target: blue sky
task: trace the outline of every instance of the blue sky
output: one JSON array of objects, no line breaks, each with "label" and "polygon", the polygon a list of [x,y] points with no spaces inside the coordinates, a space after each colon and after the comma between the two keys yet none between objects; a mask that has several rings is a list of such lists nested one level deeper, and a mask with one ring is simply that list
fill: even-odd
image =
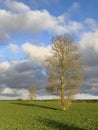
[{"label": "blue sky", "polygon": [[[5,0],[0,0],[0,74],[1,72],[0,81],[0,99],[11,98],[26,98],[28,94],[28,88],[31,84],[35,83],[38,87],[38,95],[43,96],[45,92],[45,87],[46,83],[44,81],[46,80],[42,70],[44,70],[43,65],[43,60],[45,56],[49,53],[51,42],[51,40],[54,35],[58,35],[62,34],[67,33],[75,35],[80,47],[80,52],[83,60],[89,67],[85,70],[84,75],[84,81],[82,86],[79,91],[78,97],[88,98],[98,98],[98,58],[98,14],[97,16],[98,9],[97,4],[98,6],[98,0],[40,0]],[[23,83],[24,79],[26,81]]]}]

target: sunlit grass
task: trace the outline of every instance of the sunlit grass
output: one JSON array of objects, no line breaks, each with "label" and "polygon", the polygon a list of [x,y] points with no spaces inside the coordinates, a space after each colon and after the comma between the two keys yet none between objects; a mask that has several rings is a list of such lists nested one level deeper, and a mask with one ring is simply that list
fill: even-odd
[{"label": "sunlit grass", "polygon": [[64,111],[60,110],[60,107],[58,102],[52,101],[34,101],[36,102],[30,101],[0,101],[0,130],[98,130],[98,103],[73,103],[69,110],[68,111]]}]

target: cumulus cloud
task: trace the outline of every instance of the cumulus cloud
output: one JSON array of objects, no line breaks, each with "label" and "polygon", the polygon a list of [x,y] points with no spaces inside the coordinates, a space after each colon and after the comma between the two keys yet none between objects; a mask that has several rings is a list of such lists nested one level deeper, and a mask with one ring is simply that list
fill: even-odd
[{"label": "cumulus cloud", "polygon": [[81,93],[88,94],[86,93],[93,95],[98,95],[98,77],[97,79],[98,75],[98,29],[94,30],[96,31],[92,31],[92,30],[88,32],[86,32],[81,36],[80,43],[80,54],[81,52],[83,62],[88,66],[84,71],[84,81],[82,87],[80,89]]},{"label": "cumulus cloud", "polygon": [[[18,89],[7,87],[2,87],[4,88],[0,89],[0,93],[1,95],[0,96],[4,98],[2,99],[6,98],[7,99],[11,98],[12,100],[12,97],[16,99],[28,99],[28,97],[29,93],[27,89]],[[0,97],[0,99],[1,99],[1,98]]]},{"label": "cumulus cloud", "polygon": [[[40,64],[40,60],[41,62],[46,54],[47,55],[49,51],[49,48],[47,47],[40,47],[29,43],[25,43],[22,47],[23,48],[25,53],[29,58],[31,60],[25,60],[9,62],[4,62],[0,63],[0,73],[1,71],[0,80],[0,93],[3,97],[8,95],[8,97],[16,97],[23,98],[23,96],[27,97],[28,89],[32,84],[35,84],[37,87],[39,97],[40,95],[42,96],[46,95],[45,89],[47,78],[45,74],[43,73],[45,68],[44,68],[43,64]],[[82,48],[81,46],[81,51],[83,60],[84,60],[89,67],[85,70],[84,71],[84,81],[82,87],[80,87],[80,94],[84,94],[97,95],[98,93],[98,70],[98,64],[97,60],[98,54],[94,52],[96,51],[93,49],[88,47],[89,51],[88,52],[87,48]],[[39,59],[37,61],[37,63],[35,59]],[[40,52],[40,55],[37,53]],[[96,57],[95,56],[95,54],[97,54]],[[95,61],[94,58],[94,56],[95,57]],[[89,57],[86,57],[87,56]],[[81,95],[80,96],[81,98]]]},{"label": "cumulus cloud", "polygon": [[80,44],[82,48],[83,46],[84,50],[86,47],[86,49],[90,48],[94,49],[95,52],[98,53],[98,30],[97,30],[93,32],[87,32],[83,33],[82,38],[81,36]]},{"label": "cumulus cloud", "polygon": [[[0,79],[0,95],[3,97],[0,97],[5,99],[6,97],[11,98],[9,97],[16,98],[27,98],[28,96],[28,89],[32,84],[36,85],[37,89],[37,93],[38,95],[42,95],[46,94],[45,89],[47,77],[46,78],[45,69],[43,63],[44,57],[48,54],[49,54],[50,47],[41,46],[37,46],[29,43],[25,43],[20,47],[22,48],[24,52],[27,57],[27,59],[25,60],[16,61],[12,61],[4,62],[0,63],[0,74],[1,72]],[[13,51],[13,44],[10,44],[8,47],[10,46],[10,47]]]},{"label": "cumulus cloud", "polygon": [[[64,20],[62,21],[60,17],[62,17],[62,19],[64,19],[62,15],[58,16],[54,16],[50,14],[47,10],[32,10],[26,5],[24,3],[13,0],[7,0],[5,3],[9,10],[4,9],[0,9],[0,37],[1,41],[6,40],[4,41],[12,39],[11,34],[12,33],[19,35],[17,34],[22,33],[20,34],[29,33],[36,33],[42,31],[46,31],[57,34],[67,33],[71,32],[75,32],[75,33],[82,29],[83,29],[83,25],[79,22],[69,20],[71,19],[66,20],[69,22],[64,21]],[[16,12],[19,11],[18,13]]]},{"label": "cumulus cloud", "polygon": [[9,88],[4,88],[0,93],[3,94],[13,94],[14,93],[13,89]]},{"label": "cumulus cloud", "polygon": [[28,43],[24,43],[22,46],[22,48],[28,58],[37,60],[42,61],[44,60],[46,56],[50,54],[50,46],[47,47],[43,46],[38,46]]},{"label": "cumulus cloud", "polygon": [[[14,97],[16,96],[17,97],[21,95],[27,95],[28,88],[33,84],[34,84],[37,86],[38,94],[43,96],[46,95],[45,89],[47,78],[45,74],[44,73],[45,69],[43,65],[44,64],[40,64],[41,61],[43,61],[43,59],[49,52],[49,48],[47,47],[42,46],[38,46],[28,43],[26,43],[22,45],[22,48],[29,59],[30,60],[25,60],[9,62],[4,62],[0,63],[0,70],[1,74],[0,77],[1,95],[6,95]],[[88,44],[88,47],[81,47],[81,52],[83,60],[88,66],[88,68],[84,70],[84,81],[82,87],[80,87],[80,94],[84,94],[97,95],[98,93],[98,70],[97,72],[98,68],[98,54],[94,51],[96,50],[92,49]],[[25,89],[25,92],[24,90],[22,94],[22,89]],[[36,61],[37,58],[37,63]],[[94,58],[95,56],[95,60]],[[41,53],[38,53],[39,52]]]},{"label": "cumulus cloud", "polygon": [[9,69],[10,65],[11,64],[7,62],[3,62],[1,63],[0,64],[0,72],[3,71],[7,71]]},{"label": "cumulus cloud", "polygon": [[77,94],[75,98],[78,99],[98,99],[98,97],[94,95],[82,93],[83,94]]},{"label": "cumulus cloud", "polygon": [[44,68],[42,64],[38,64],[38,62],[26,60],[21,60],[23,61],[19,61],[9,62],[5,64],[9,64],[9,68],[8,66],[4,68],[2,67],[4,63],[0,63],[0,74],[1,72],[0,77],[0,94],[3,95],[7,95],[12,97],[12,98],[17,96],[18,97],[22,96],[23,98],[23,95],[27,95],[28,93],[28,89],[32,84],[36,85],[37,89],[37,91],[41,96],[40,90],[44,90],[44,94],[45,92],[46,81],[46,77],[44,73],[43,72]]},{"label": "cumulus cloud", "polygon": [[18,2],[15,0],[6,0],[5,3],[5,4],[8,8],[9,9],[12,11],[17,12],[22,12],[22,13],[26,12],[30,10],[30,8],[23,3],[22,2]]}]

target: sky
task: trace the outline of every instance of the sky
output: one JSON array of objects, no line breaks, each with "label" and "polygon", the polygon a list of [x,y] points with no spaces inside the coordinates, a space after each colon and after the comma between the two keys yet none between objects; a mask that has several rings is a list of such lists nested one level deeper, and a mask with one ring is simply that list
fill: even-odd
[{"label": "sky", "polygon": [[27,99],[28,97],[28,88],[33,84],[37,85],[37,93],[38,97],[43,98],[51,98],[45,91],[46,83],[46,78],[44,66],[44,59],[49,53],[52,40],[52,37],[56,35],[66,34],[66,33],[74,35],[76,40],[79,44],[81,56],[83,61],[88,67],[84,70],[83,75],[84,73],[84,79],[83,83],[80,88],[76,98],[81,99],[98,99],[98,17],[97,13],[98,9],[97,4],[98,6],[98,0],[0,0],[0,99],[14,99],[18,98]]}]

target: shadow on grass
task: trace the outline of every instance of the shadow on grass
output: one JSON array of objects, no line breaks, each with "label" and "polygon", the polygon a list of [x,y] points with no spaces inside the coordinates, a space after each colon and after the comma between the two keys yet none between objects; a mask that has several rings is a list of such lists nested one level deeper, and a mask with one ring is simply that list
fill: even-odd
[{"label": "shadow on grass", "polygon": [[34,104],[26,103],[16,102],[12,102],[12,104],[20,105],[25,106],[29,106],[42,108],[54,110],[61,110],[59,109],[48,106],[46,106],[38,104]]},{"label": "shadow on grass", "polygon": [[54,130],[58,129],[59,130],[85,130],[74,125],[71,126],[67,124],[63,124],[62,122],[56,121],[49,119],[41,119],[37,121],[41,122],[44,126],[50,127],[49,128]]}]

